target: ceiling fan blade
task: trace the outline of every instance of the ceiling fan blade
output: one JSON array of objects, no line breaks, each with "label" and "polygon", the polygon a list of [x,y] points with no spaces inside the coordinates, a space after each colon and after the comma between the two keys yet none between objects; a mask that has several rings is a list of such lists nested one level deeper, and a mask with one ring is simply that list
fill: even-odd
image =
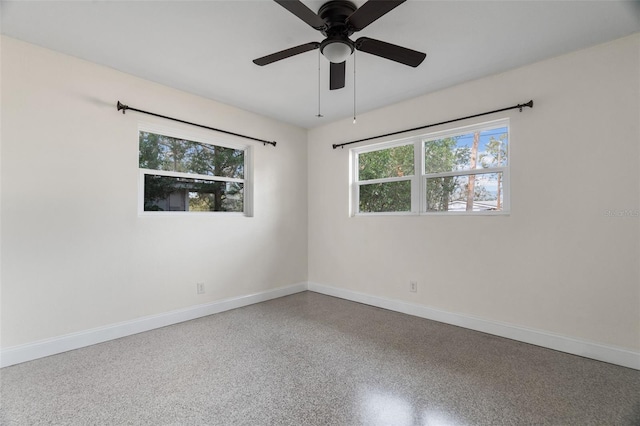
[{"label": "ceiling fan blade", "polygon": [[309,51],[317,49],[321,44],[317,42],[311,42],[301,45],[297,46],[287,49],[253,60],[256,65],[262,66],[284,59]]},{"label": "ceiling fan blade", "polygon": [[420,52],[410,49],[367,37],[362,37],[356,40],[355,46],[358,50],[384,58],[398,62],[409,66],[416,67],[420,65],[426,57],[425,53]]},{"label": "ceiling fan blade", "polygon": [[317,14],[310,9],[299,0],[273,0],[309,25],[315,29],[320,30],[324,28],[325,24],[324,20],[320,18]]},{"label": "ceiling fan blade", "polygon": [[369,0],[365,3],[348,17],[348,22],[355,31],[361,30],[407,0]]},{"label": "ceiling fan blade", "polygon": [[330,90],[342,89],[345,85],[346,61],[340,63],[336,63],[330,62]]}]

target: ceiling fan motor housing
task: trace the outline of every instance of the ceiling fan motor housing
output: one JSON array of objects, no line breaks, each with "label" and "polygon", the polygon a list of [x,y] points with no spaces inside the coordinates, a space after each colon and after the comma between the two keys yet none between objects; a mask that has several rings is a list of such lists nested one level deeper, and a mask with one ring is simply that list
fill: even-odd
[{"label": "ceiling fan motor housing", "polygon": [[[355,32],[347,25],[347,19],[357,8],[352,2],[343,0],[333,0],[326,3],[319,9],[318,14],[325,22],[325,26],[321,31],[326,37],[320,45],[320,51],[332,62],[344,62],[344,55],[348,56],[354,51],[355,45],[348,37]],[[325,51],[325,48],[330,45],[335,45],[331,47]],[[333,60],[331,58],[340,58]],[[340,43],[340,45],[333,44]]]},{"label": "ceiling fan motor housing", "polygon": [[332,0],[322,5],[317,13],[325,22],[325,27],[322,31],[324,35],[328,37],[339,34],[349,37],[354,31],[347,26],[347,19],[357,8],[352,2],[344,0]]}]

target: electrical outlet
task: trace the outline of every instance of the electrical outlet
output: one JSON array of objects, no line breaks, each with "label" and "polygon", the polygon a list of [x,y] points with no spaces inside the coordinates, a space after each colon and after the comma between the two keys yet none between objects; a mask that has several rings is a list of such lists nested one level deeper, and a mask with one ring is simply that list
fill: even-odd
[{"label": "electrical outlet", "polygon": [[200,282],[198,283],[197,284],[197,294],[203,294],[205,293],[205,289],[204,282]]},{"label": "electrical outlet", "polygon": [[418,285],[417,281],[410,281],[410,286],[409,291],[412,292],[417,292],[417,285]]}]

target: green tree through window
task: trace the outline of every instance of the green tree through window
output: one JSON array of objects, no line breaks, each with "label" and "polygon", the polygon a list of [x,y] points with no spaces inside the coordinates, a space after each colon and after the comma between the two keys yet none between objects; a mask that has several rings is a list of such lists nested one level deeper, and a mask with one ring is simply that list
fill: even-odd
[{"label": "green tree through window", "polygon": [[359,171],[359,181],[372,181],[359,187],[359,211],[364,212],[385,212],[394,211],[399,212],[411,210],[411,180],[389,180],[389,179],[410,177],[414,175],[414,162],[413,145],[405,145],[391,148],[363,153],[359,155],[358,167]]},{"label": "green tree through window", "polygon": [[355,213],[384,213],[401,212],[424,213],[505,211],[505,183],[508,177],[508,121],[502,120],[485,126],[477,125],[474,129],[464,132],[454,130],[440,133],[440,137],[419,136],[414,138],[382,144],[380,148],[364,147],[352,149],[355,167],[353,196],[355,200],[353,204]]},{"label": "green tree through window", "polygon": [[139,168],[144,171],[144,211],[244,211],[245,150],[237,149],[181,139],[144,131],[139,131]]}]

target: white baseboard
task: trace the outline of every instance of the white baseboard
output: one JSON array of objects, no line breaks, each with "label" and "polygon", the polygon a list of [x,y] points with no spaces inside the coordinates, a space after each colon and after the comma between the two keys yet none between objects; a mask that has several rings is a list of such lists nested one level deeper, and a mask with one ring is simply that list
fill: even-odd
[{"label": "white baseboard", "polygon": [[601,344],[542,331],[455,313],[448,312],[424,306],[396,300],[388,299],[315,283],[308,282],[308,290],[390,310],[420,317],[495,335],[572,354],[631,368],[640,370],[640,353],[621,348]]},{"label": "white baseboard", "polygon": [[278,288],[254,294],[226,299],[160,314],[149,316],[57,337],[36,342],[7,348],[0,351],[0,368],[68,351],[119,338],[175,324],[229,310],[297,293],[307,290],[307,283],[300,283]]},{"label": "white baseboard", "polygon": [[128,321],[0,350],[0,368],[131,335],[249,305],[289,295],[307,290],[390,310],[487,333],[568,353],[640,370],[640,353],[624,349],[541,331],[456,313],[448,312],[425,306],[370,295],[310,282],[282,287],[254,294],[227,299]]}]

